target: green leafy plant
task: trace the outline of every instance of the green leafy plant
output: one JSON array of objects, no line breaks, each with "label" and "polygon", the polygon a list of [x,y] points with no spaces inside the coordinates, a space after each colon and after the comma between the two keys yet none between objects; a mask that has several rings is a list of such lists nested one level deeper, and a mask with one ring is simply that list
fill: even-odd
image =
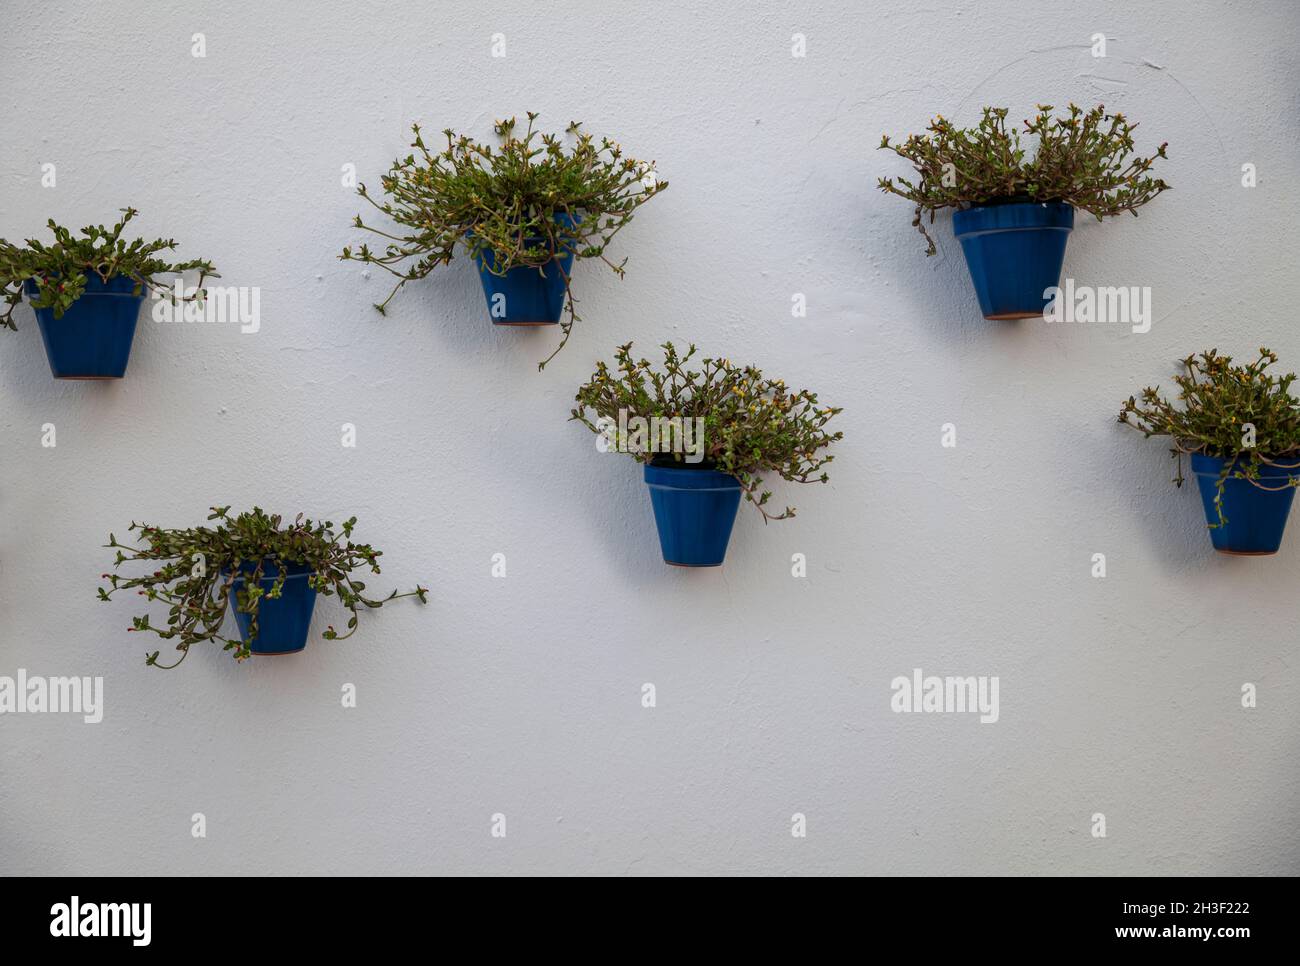
[{"label": "green leafy plant", "polygon": [[49,245],[30,238],[20,247],[0,237],[0,286],[7,308],[0,316],[0,325],[16,329],[11,317],[23,298],[23,282],[33,280],[38,292],[31,302],[34,308],[51,308],[57,320],[84,293],[87,275],[93,273],[106,283],[118,275],[135,280],[134,294],[139,295],[149,288],[176,303],[176,294],[173,289],[155,281],[155,276],[196,270],[201,273],[195,293],[183,297],[183,301],[201,301],[205,294],[203,286],[206,279],[220,277],[209,261],[198,259],[172,263],[159,255],[176,249],[177,241],[167,239],[125,241],[121,236],[126,226],[138,213],[134,208],[123,208],[121,220],[110,229],[101,224],[85,226],[78,238],[51,219],[47,223],[55,242]]},{"label": "green leafy plant", "polygon": [[[438,266],[451,262],[457,244],[463,245],[474,259],[486,251],[494,253],[493,273],[502,276],[517,266],[560,271],[565,282],[567,319],[562,321],[562,342],[538,368],[543,368],[566,344],[574,323],[580,320],[569,277],[553,259],[568,252],[578,259],[600,259],[622,278],[626,259],[615,263],[606,256],[606,247],[642,205],[669,186],[657,178],[653,163],[626,157],[617,142],[580,132],[580,122],[571,123],[565,133],[574,139],[567,148],[560,136],[534,131],[537,114],[529,112],[526,132],[517,136],[515,117],[493,125],[501,143],[496,148],[446,129],[447,148],[435,153],[425,144],[419,124],[413,126],[415,152],[395,161],[380,181],[387,200],[376,200],[362,183],[357,193],[400,227],[396,234],[365,224],[358,214],[353,225],[387,239],[381,252],[364,245],[344,248],[339,258],[377,266],[398,279],[386,299],[375,307],[381,312],[407,282],[424,278]],[[558,217],[575,220],[567,227]]]},{"label": "green leafy plant", "polygon": [[[138,532],[142,547],[120,543],[112,533],[107,547],[117,550],[113,569],[134,561],[161,562],[160,568],[137,578],[104,573],[112,589],[99,588],[98,598],[107,602],[118,590],[134,590],[149,601],[161,600],[169,606],[165,628],[153,625],[148,614],[133,618],[132,631],[153,633],[165,640],[175,640],[180,656],[172,665],[158,664],[159,651],[146,655],[146,665],[169,668],[179,665],[195,642],[218,641],[240,661],[250,656],[250,647],[238,637],[228,638],[220,633],[236,575],[246,578],[235,596],[236,609],[251,616],[250,640],[256,640],[261,599],[279,599],[285,578],[284,564],[305,564],[311,567],[310,586],[323,596],[337,596],[351,614],[346,633],[340,634],[331,625],[322,635],[329,640],[345,640],[356,631],[359,607],[376,608],[395,598],[414,596],[427,603],[427,589],[418,585],[414,591],[373,599],[363,595],[367,585],[351,575],[363,567],[378,575],[380,550],[351,540],[356,517],[343,522],[337,534],[331,521],[314,523],[300,514],[284,528],[280,515],[268,515],[259,508],[230,517],[228,507],[213,507],[208,519],[221,521],[217,527],[168,529],[132,522],[129,529]],[[258,583],[267,571],[279,572],[271,586],[264,588]],[[253,570],[240,570],[244,564],[254,564]]]},{"label": "green leafy plant", "polygon": [[1266,371],[1279,360],[1276,354],[1262,347],[1257,360],[1245,366],[1232,365],[1232,358],[1213,349],[1181,359],[1182,373],[1172,378],[1179,392],[1173,402],[1161,394],[1158,387],[1148,387],[1124,403],[1117,420],[1142,432],[1145,437],[1159,436],[1171,438],[1171,454],[1179,463],[1174,481],[1179,487],[1184,482],[1182,456],[1199,453],[1225,461],[1216,485],[1217,527],[1227,522],[1222,511],[1223,486],[1228,478],[1244,479],[1265,491],[1300,485],[1297,476],[1277,486],[1260,481],[1260,466],[1267,465],[1290,469],[1300,466],[1300,403],[1289,393],[1296,374],[1278,376]]},{"label": "green leafy plant", "polygon": [[[792,507],[773,517],[765,508],[772,493],[762,489],[762,474],[772,472],[790,482],[828,482],[828,475],[820,470],[835,457],[819,452],[842,437],[842,432],[826,433],[824,426],[842,408],[820,407],[817,395],[806,390],[791,393],[782,380],[767,379],[756,366],[734,367],[727,359],[703,358],[699,371],[687,368],[697,351],[693,343],[683,356],[670,341],[661,346],[665,355],[662,371],[655,371],[647,359],[634,360],[631,342],[617,348],[615,373],[602,360],[589,381],[578,390],[571,416],[644,464],[667,454],[636,446],[636,441],[621,437],[618,428],[634,416],[667,427],[671,420],[702,418],[702,466],[736,476],[748,501],[757,507],[767,521],[796,515]],[[688,466],[681,451],[670,454],[674,461]]]},{"label": "green leafy plant", "polygon": [[1166,158],[1167,143],[1162,143],[1152,156],[1137,155],[1132,134],[1138,125],[1127,121],[1123,114],[1106,114],[1101,104],[1085,112],[1071,103],[1067,116],[1052,116],[1052,105],[1039,105],[1036,117],[1023,121],[1025,133],[1038,138],[1037,152],[1027,161],[1019,129],[1005,126],[1009,109],[986,107],[976,128],[959,128],[941,116],[934,119],[924,135],[913,135],[897,145],[885,134],[879,148],[890,150],[914,164],[918,180],[879,178],[879,189],[905,198],[916,205],[913,224],[927,240],[927,256],[937,253],[935,245],[922,220],[927,212],[932,225],[937,211],[1005,201],[1063,202],[1092,214],[1099,220],[1128,211],[1132,214],[1170,186],[1147,175],[1156,158]]}]

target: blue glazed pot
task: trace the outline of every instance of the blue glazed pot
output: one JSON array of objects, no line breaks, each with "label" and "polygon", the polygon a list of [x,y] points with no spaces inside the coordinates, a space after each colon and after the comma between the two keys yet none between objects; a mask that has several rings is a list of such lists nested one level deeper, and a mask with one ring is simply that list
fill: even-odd
[{"label": "blue glazed pot", "polygon": [[1009,320],[1041,316],[1049,301],[1043,291],[1059,284],[1067,240],[1074,223],[1074,208],[1062,202],[1017,202],[979,206],[954,212],[953,232],[960,241],[984,317],[990,320]]},{"label": "blue glazed pot", "polygon": [[[1295,491],[1286,481],[1300,474],[1300,466],[1272,466],[1260,464],[1258,485],[1244,479],[1229,478],[1224,482],[1222,502],[1223,515],[1227,522],[1218,527],[1219,514],[1214,502],[1217,494],[1216,485],[1225,461],[1219,458],[1196,453],[1191,456],[1192,470],[1196,477],[1214,550],[1224,553],[1239,555],[1264,555],[1276,553],[1280,546]],[[1283,464],[1300,463],[1300,457],[1279,460]]]},{"label": "blue glazed pot", "polygon": [[[509,269],[502,275],[495,274],[496,256],[490,249],[484,249],[477,259],[480,277],[492,322],[499,325],[531,326],[557,324],[565,307],[565,277],[571,270],[575,254],[567,250],[543,267],[521,266]],[[558,213],[554,220],[564,228],[573,227],[579,219]],[[529,238],[527,244],[541,246],[548,242],[543,238]]]},{"label": "blue glazed pot", "polygon": [[664,560],[668,564],[691,567],[719,566],[723,562],[741,495],[740,482],[731,475],[709,469],[692,469],[646,463],[643,475],[649,489]]},{"label": "blue glazed pot", "polygon": [[[117,379],[125,375],[140,307],[146,296],[132,294],[136,284],[130,277],[115,276],[106,283],[96,274],[89,272],[84,292],[58,320],[51,308],[34,308],[53,376],[59,379]],[[24,289],[29,299],[35,298],[38,291],[35,282],[29,279],[24,282]]]},{"label": "blue glazed pot", "polygon": [[[293,653],[305,648],[317,593],[308,580],[313,571],[309,565],[288,563],[286,567],[287,574],[279,599],[260,598],[258,637],[250,643],[249,636],[252,615],[239,611],[236,606],[237,594],[246,587],[246,576],[236,576],[232,584],[231,605],[242,638],[253,654],[269,655]],[[264,592],[269,592],[279,572],[277,562],[267,560],[259,583]],[[256,568],[256,562],[244,562],[240,568],[241,574],[251,574]]]}]

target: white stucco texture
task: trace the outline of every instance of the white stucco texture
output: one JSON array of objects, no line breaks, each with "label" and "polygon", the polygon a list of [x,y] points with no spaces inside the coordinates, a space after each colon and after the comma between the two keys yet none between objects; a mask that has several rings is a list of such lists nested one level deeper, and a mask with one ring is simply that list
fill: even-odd
[{"label": "white stucco texture", "polygon": [[[0,33],[0,237],[44,237],[47,217],[78,228],[136,206],[140,235],[177,238],[179,256],[212,258],[227,285],[261,289],[261,330],[141,320],[127,377],[118,383],[54,382],[30,308],[0,342],[0,674],[102,676],[104,721],[54,713],[0,715],[0,872],[80,874],[1244,874],[1300,872],[1300,666],[1295,659],[1300,523],[1271,558],[1214,555],[1194,489],[1174,487],[1167,448],[1115,423],[1122,399],[1175,373],[1178,358],[1212,347],[1246,358],[1265,345],[1299,368],[1297,188],[1300,177],[1300,7],[1291,2],[985,2],[624,4],[256,2],[119,4],[9,1]],[[363,203],[340,179],[347,163],[370,185],[408,148],[410,122],[490,138],[493,119],[532,110],[555,132],[574,119],[656,165],[670,184],[615,241],[626,279],[587,261],[574,270],[584,318],[556,362],[537,372],[557,334],[492,327],[472,264],[460,258],[374,312],[387,283],[338,258]],[[973,124],[986,103],[1026,117],[1037,103],[1117,109],[1138,122],[1139,150],[1170,144],[1158,173],[1174,187],[1133,218],[1077,221],[1064,269],[1078,284],[1150,286],[1155,316],[1147,334],[1114,325],[984,321],[947,215],[936,222],[939,256],[927,259],[907,203],[879,192],[876,179],[910,170],[878,142],[922,130],[934,114]],[[769,525],[742,506],[724,567],[689,571],[663,565],[640,468],[567,419],[577,385],[627,340],[649,355],[668,338],[759,367],[844,409],[829,485],[774,487],[799,516]],[[367,613],[350,642],[319,639],[343,611],[322,600],[303,653],[238,664],[213,646],[166,673],[143,666],[148,643],[127,632],[136,600],[97,601],[108,536],[136,521],[189,527],[220,504],[345,520],[385,553],[371,589],[429,585],[432,599]],[[893,712],[891,680],[922,673],[998,677],[999,717]]]}]

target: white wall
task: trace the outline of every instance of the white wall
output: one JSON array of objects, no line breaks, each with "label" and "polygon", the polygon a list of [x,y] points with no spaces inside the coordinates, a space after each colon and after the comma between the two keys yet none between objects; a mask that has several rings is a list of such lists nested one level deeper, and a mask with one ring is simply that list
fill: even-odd
[{"label": "white wall", "polygon": [[[213,258],[226,284],[262,287],[262,331],[141,323],[127,380],[112,385],[53,382],[30,310],[0,342],[0,673],[103,675],[105,721],[53,714],[0,716],[0,871],[16,873],[1300,873],[1296,612],[1300,523],[1273,559],[1213,555],[1193,491],[1174,489],[1164,447],[1114,424],[1120,401],[1202,347],[1248,355],[1265,344],[1300,368],[1296,291],[1300,7],[1272,2],[807,4],[415,3],[176,3],[7,3],[0,39],[0,236],[30,238],[50,216],[76,227],[137,206],[141,233],[179,238],[181,255]],[[493,117],[534,109],[556,130],[573,118],[657,163],[672,184],[619,238],[625,281],[583,264],[576,278],[587,319],[544,375],[535,370],[555,336],[491,327],[473,269],[461,260],[398,296],[385,319],[370,309],[383,283],[336,259],[360,200],[338,183],[347,161],[371,184],[407,146],[409,121],[488,136]],[[941,256],[926,260],[906,202],[878,193],[875,179],[907,170],[877,142],[920,129],[935,112],[969,123],[986,102],[1025,112],[1070,100],[1122,110],[1141,122],[1139,146],[1171,145],[1161,173],[1174,187],[1135,219],[1077,227],[1065,271],[1082,283],[1152,286],[1154,328],[983,322],[947,218],[938,227]],[[690,572],[662,565],[645,488],[630,460],[597,454],[588,432],[566,421],[575,387],[618,343],[672,338],[758,365],[845,408],[831,486],[777,491],[800,516],[769,527],[743,508],[724,568]],[[358,534],[385,550],[383,587],[429,583],[433,599],[368,614],[356,639],[240,666],[215,649],[197,651],[173,674],[143,667],[145,642],[125,632],[136,604],[95,600],[107,534],[135,521],[193,526],[213,503],[360,519]],[[927,673],[1000,676],[1001,719],[891,713],[889,681],[920,667]],[[1259,708],[1241,709],[1242,683],[1258,685]],[[357,449],[339,446],[341,423],[358,425]],[[958,448],[939,447],[944,422],[958,425]],[[1239,186],[1244,162],[1258,165],[1259,187]],[[357,684],[359,707],[339,706],[344,682]],[[340,613],[328,600],[318,608],[316,632]],[[42,163],[57,164],[57,188],[40,186]],[[492,554],[506,554],[508,578],[490,577]],[[791,577],[791,554],[807,554],[807,578]],[[641,708],[642,683],[656,684],[658,707]],[[795,292],[807,294],[808,318],[790,317]],[[57,448],[40,447],[42,424],[57,425]],[[507,815],[507,838],[490,837],[492,814]],[[190,837],[193,813],[207,816],[207,839]],[[1109,36],[1105,60],[1088,52],[1096,32]],[[790,835],[792,813],[807,815],[807,838]],[[790,56],[793,33],[807,35],[807,58]],[[206,34],[207,58],[190,56],[193,33]],[[489,56],[495,32],[507,36],[507,57]],[[1094,812],[1106,814],[1107,838],[1090,835]],[[1089,576],[1099,551],[1110,575]]]}]

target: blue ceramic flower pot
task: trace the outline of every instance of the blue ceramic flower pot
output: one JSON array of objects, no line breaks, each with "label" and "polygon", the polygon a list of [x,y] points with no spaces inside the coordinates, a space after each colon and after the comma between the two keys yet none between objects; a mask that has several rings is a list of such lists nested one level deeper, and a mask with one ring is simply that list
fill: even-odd
[{"label": "blue ceramic flower pot", "polygon": [[668,564],[691,567],[720,566],[723,561],[741,497],[740,483],[734,476],[709,469],[694,469],[663,465],[645,464],[644,477],[649,489],[664,560]]},{"label": "blue ceramic flower pot", "polygon": [[953,232],[960,241],[984,317],[990,320],[1009,320],[1041,316],[1049,300],[1044,294],[1045,290],[1059,285],[1066,244],[1074,222],[1074,208],[1060,202],[1019,202],[978,206],[954,212]]},{"label": "blue ceramic flower pot", "polygon": [[[574,255],[572,250],[565,250],[544,267],[520,266],[506,270],[503,274],[496,274],[496,255],[491,249],[484,249],[476,259],[490,317],[494,324],[522,326],[551,325],[558,323],[564,308],[566,291],[565,278],[571,271]],[[564,228],[572,227],[579,219],[557,213],[555,222]],[[532,237],[526,240],[529,246],[544,246],[548,244],[547,238]]]},{"label": "blue ceramic flower pot", "polygon": [[[232,583],[231,606],[242,638],[253,654],[269,655],[293,653],[305,648],[317,593],[308,583],[313,571],[309,565],[288,563],[286,567],[287,574],[278,599],[263,596],[259,601],[258,636],[250,643],[249,638],[252,615],[239,611],[236,606],[237,594],[246,587],[246,576],[236,576]],[[264,592],[269,592],[279,572],[277,562],[267,560],[259,584]],[[256,569],[256,563],[244,562],[240,568],[241,574],[250,574]]]},{"label": "blue ceramic flower pot", "polygon": [[1218,527],[1219,513],[1216,507],[1217,485],[1225,460],[1197,453],[1191,456],[1191,468],[1196,477],[1214,550],[1224,553],[1239,555],[1264,555],[1276,553],[1280,545],[1295,492],[1288,481],[1300,474],[1300,457],[1279,460],[1286,466],[1260,465],[1258,485],[1246,479],[1229,478],[1224,481],[1222,501],[1223,516],[1227,522]]},{"label": "blue ceramic flower pot", "polygon": [[[146,296],[133,294],[136,283],[129,277],[115,276],[106,283],[96,274],[89,272],[84,292],[59,319],[55,319],[52,308],[34,308],[53,376],[60,379],[116,379],[124,376],[128,362],[141,304]],[[24,289],[29,299],[35,298],[38,291],[35,281],[24,281]]]}]

